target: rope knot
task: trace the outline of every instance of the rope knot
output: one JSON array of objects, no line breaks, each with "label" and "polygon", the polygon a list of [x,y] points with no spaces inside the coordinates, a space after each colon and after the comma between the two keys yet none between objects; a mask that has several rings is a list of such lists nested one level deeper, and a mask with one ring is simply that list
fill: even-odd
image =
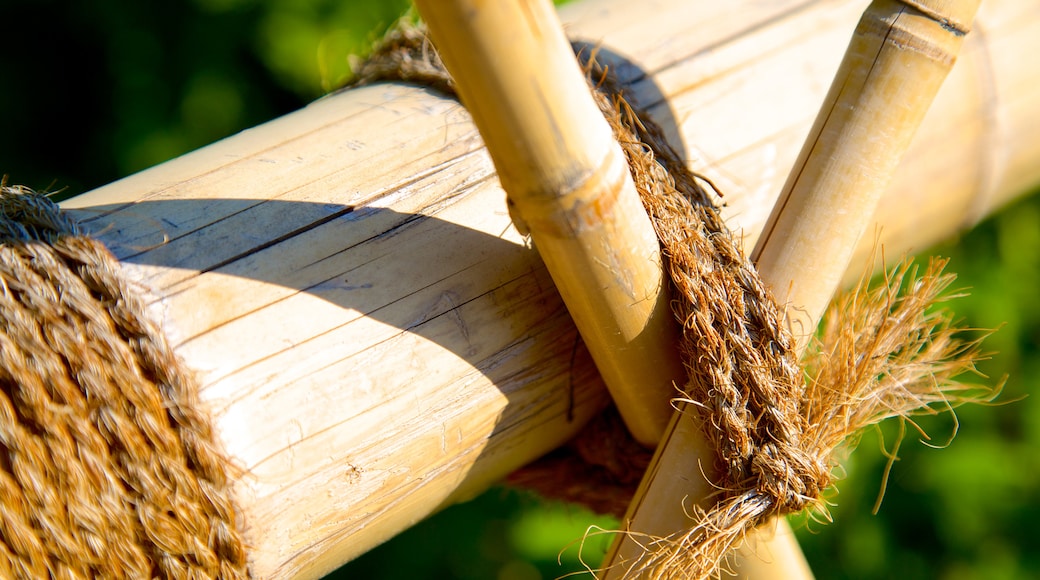
[{"label": "rope knot", "polygon": [[[640,570],[652,577],[708,577],[730,548],[765,517],[801,510],[815,503],[831,481],[830,462],[834,451],[850,434],[890,416],[947,409],[963,401],[994,399],[1000,388],[968,394],[952,377],[971,368],[978,357],[978,342],[963,343],[951,338],[958,331],[942,313],[928,309],[953,278],[940,275],[945,262],[933,262],[918,284],[903,285],[911,263],[904,263],[878,290],[867,292],[866,284],[833,306],[820,343],[826,353],[807,366],[814,376],[807,384],[785,316],[742,251],[741,238],[731,234],[713,203],[718,198],[701,185],[711,181],[694,174],[666,139],[661,128],[625,102],[626,87],[596,61],[594,49],[582,55],[599,106],[626,154],[635,184],[661,243],[673,289],[673,311],[684,332],[679,346],[689,377],[680,407],[698,415],[718,455],[715,486],[726,491],[710,510],[694,506],[697,516],[693,527],[669,539],[656,538]],[[609,437],[600,429],[589,429],[560,453],[516,473],[511,480],[550,496],[576,501],[622,516],[639,479],[623,476],[608,459],[614,449],[644,468],[651,456],[637,445],[621,446],[614,440],[625,437],[619,418],[596,420],[611,427]],[[385,63],[365,69],[366,82],[384,78],[416,80],[452,93],[452,83],[419,31],[394,32],[374,58]],[[914,296],[898,297],[903,286]]]},{"label": "rope knot", "polygon": [[814,503],[829,483],[829,472],[818,459],[797,447],[772,443],[767,443],[760,446],[752,456],[750,469],[755,481],[753,487],[769,496],[773,502],[773,511],[777,513],[797,512]]}]

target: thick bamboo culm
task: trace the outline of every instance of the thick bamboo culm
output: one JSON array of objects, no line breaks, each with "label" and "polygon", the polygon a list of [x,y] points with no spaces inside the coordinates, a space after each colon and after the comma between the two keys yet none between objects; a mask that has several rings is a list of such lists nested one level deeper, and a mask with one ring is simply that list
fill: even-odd
[{"label": "thick bamboo culm", "polygon": [[[424,89],[391,84],[338,93],[295,113],[63,203],[120,258],[128,275],[153,296],[152,308],[187,365],[197,371],[225,446],[242,473],[235,488],[254,577],[318,577],[445,506],[473,496],[504,475],[566,441],[609,400],[586,354],[574,351],[575,331],[540,261],[511,227],[503,193],[469,117],[458,104]],[[864,2],[657,2],[652,11],[636,3],[607,0],[570,4],[561,13],[570,37],[602,45],[601,59],[613,55],[637,106],[646,106],[698,169],[725,191],[727,221],[752,247],[811,123]],[[1040,146],[1034,138],[1040,119],[1040,85],[1019,56],[1035,52],[1040,34],[1039,7],[1012,0],[992,0],[984,4],[958,61],[875,216],[889,257],[942,240],[1040,182]]]},{"label": "thick bamboo culm", "polygon": [[[957,57],[981,0],[968,0],[941,6],[926,2],[919,8],[891,0],[876,0],[868,6],[858,24],[817,117],[751,256],[764,282],[784,306],[799,351],[803,351],[837,287],[905,151]],[[634,533],[617,536],[604,563],[604,578],[641,577],[687,577],[683,571],[666,571],[643,564],[647,551],[645,534],[660,538],[670,537],[696,524],[687,511],[692,503],[708,509],[704,499],[715,495],[710,483],[690,484],[703,478],[708,458],[692,456],[703,449],[703,437],[692,409],[682,406],[673,420],[626,515],[624,528]],[[763,560],[775,566],[766,576],[795,578],[809,575],[803,562],[793,556],[790,531],[783,529],[763,546],[762,538],[749,538],[750,544],[770,553],[771,558],[740,558],[748,564],[734,566],[741,576],[758,577]],[[768,538],[768,524],[755,535]],[[632,572],[644,565],[647,575]],[[701,497],[693,496],[694,490],[706,493]]]}]

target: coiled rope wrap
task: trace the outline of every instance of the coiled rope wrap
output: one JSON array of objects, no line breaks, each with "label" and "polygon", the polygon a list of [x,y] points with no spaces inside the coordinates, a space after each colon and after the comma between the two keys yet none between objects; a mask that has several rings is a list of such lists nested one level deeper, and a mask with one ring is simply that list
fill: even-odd
[{"label": "coiled rope wrap", "polygon": [[208,419],[197,398],[197,386],[189,372],[183,369],[161,332],[145,315],[145,306],[119,274],[119,264],[100,243],[88,238],[46,197],[4,184],[0,193],[0,405],[0,578],[151,578],[246,578],[245,553],[236,525],[229,489],[226,459],[216,445]]}]

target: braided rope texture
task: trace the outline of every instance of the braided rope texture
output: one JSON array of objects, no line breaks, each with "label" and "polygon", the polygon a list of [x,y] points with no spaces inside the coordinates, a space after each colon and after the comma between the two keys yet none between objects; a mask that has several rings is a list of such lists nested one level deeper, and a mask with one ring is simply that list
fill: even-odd
[{"label": "braided rope texture", "polygon": [[[976,362],[988,356],[979,349],[988,331],[966,339],[949,310],[938,308],[955,276],[942,273],[947,261],[933,258],[922,273],[907,259],[890,271],[881,283],[871,287],[869,268],[856,288],[833,301],[824,318],[823,330],[800,363],[783,309],[777,305],[701,183],[707,181],[691,172],[657,125],[628,106],[624,86],[579,45],[575,46],[588,72],[593,95],[628,160],[633,180],[658,236],[672,285],[673,310],[683,333],[678,347],[689,377],[681,396],[674,401],[680,412],[695,414],[717,454],[714,464],[703,467],[719,493],[692,506],[689,529],[645,542],[646,552],[638,561],[624,563],[630,576],[644,578],[706,578],[718,572],[728,552],[755,526],[774,516],[811,509],[824,521],[830,520],[822,493],[832,482],[839,449],[854,447],[863,429],[892,417],[911,422],[914,415],[944,413],[963,403],[993,401],[1002,387],[961,383],[956,377],[974,371]],[[547,497],[580,503],[600,512],[622,516],[653,456],[628,436],[615,409],[608,409],[567,445],[509,476],[509,483],[529,488]],[[422,30],[406,26],[391,32],[364,68],[356,85],[383,80],[407,80],[455,95],[452,81]]]},{"label": "braided rope texture", "polygon": [[181,365],[158,328],[146,318],[144,304],[120,276],[118,263],[101,244],[84,235],[47,197],[4,184],[0,193],[0,394],[0,578],[247,578],[245,551],[235,521],[225,458],[216,444],[209,420],[197,398],[197,383]]}]

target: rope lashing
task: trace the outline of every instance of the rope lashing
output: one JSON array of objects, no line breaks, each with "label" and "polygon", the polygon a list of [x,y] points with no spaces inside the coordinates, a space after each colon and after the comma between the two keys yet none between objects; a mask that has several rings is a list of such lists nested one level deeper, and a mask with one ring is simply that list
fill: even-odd
[{"label": "rope lashing", "polygon": [[[143,302],[120,276],[118,263],[100,244],[86,236],[45,197],[3,184],[0,193],[0,540],[0,577],[247,577],[246,558],[230,493],[228,461],[219,449],[190,372],[182,367],[157,326],[148,320]],[[712,203],[712,197],[663,138],[660,128],[627,107],[621,86],[593,64],[596,98],[625,153],[637,187],[659,237],[673,286],[674,312],[684,332],[679,347],[690,379],[676,398],[684,412],[697,413],[717,453],[716,464],[704,468],[720,491],[711,507],[694,507],[688,530],[656,542],[640,563],[653,576],[677,570],[690,577],[708,576],[745,532],[769,516],[822,506],[819,495],[830,483],[834,451],[852,434],[887,417],[942,411],[963,402],[992,399],[1000,389],[971,389],[951,380],[980,357],[976,341],[960,341],[948,315],[930,308],[951,281],[937,260],[918,278],[908,264],[897,269],[879,290],[854,292],[834,307],[822,334],[821,355],[800,367],[783,316]],[[565,450],[513,476],[551,497],[562,497],[616,513],[623,509],[651,455],[625,438],[618,419],[606,414]],[[420,33],[405,30],[359,72],[367,83],[386,77],[451,90],[451,82]],[[561,457],[574,450],[604,470],[568,469],[569,481],[560,482]],[[620,475],[612,482],[580,480],[592,473]]]},{"label": "rope lashing", "polygon": [[[661,129],[647,119],[638,117],[625,103],[621,87],[593,61],[589,66],[597,103],[611,124],[627,158],[635,183],[667,256],[671,279],[676,291],[673,309],[686,330],[681,347],[691,384],[712,385],[702,401],[713,406],[713,421],[718,427],[714,441],[731,480],[744,481],[753,476],[775,503],[799,510],[829,482],[829,469],[798,450],[799,427],[789,422],[802,381],[801,370],[793,356],[793,342],[783,316],[712,204],[711,197],[663,137]],[[418,29],[404,28],[389,36],[379,51],[357,71],[364,84],[380,80],[403,80],[450,91],[452,84],[433,48]]]},{"label": "rope lashing", "polygon": [[[683,331],[679,347],[689,378],[675,400],[685,412],[696,413],[717,453],[716,464],[703,467],[719,491],[712,507],[694,506],[689,529],[672,537],[656,539],[635,570],[656,577],[706,577],[716,570],[731,547],[750,529],[770,517],[812,508],[826,511],[820,495],[832,482],[833,453],[853,434],[888,417],[941,412],[964,402],[992,400],[1000,390],[964,385],[951,380],[979,360],[979,340],[961,340],[948,312],[931,309],[954,278],[943,273],[944,260],[933,260],[919,278],[909,261],[896,268],[881,286],[869,292],[865,286],[832,303],[818,349],[800,366],[785,317],[713,204],[711,195],[664,138],[662,129],[627,105],[622,85],[591,58],[587,66],[595,98],[626,155],[634,182],[659,238],[673,288],[673,311]],[[550,497],[582,503],[600,512],[622,515],[652,455],[629,439],[613,409],[598,418],[568,445],[510,476],[510,481]],[[359,85],[387,79],[410,81],[453,94],[452,82],[421,30],[406,27],[391,33],[369,62],[359,68]]]}]

